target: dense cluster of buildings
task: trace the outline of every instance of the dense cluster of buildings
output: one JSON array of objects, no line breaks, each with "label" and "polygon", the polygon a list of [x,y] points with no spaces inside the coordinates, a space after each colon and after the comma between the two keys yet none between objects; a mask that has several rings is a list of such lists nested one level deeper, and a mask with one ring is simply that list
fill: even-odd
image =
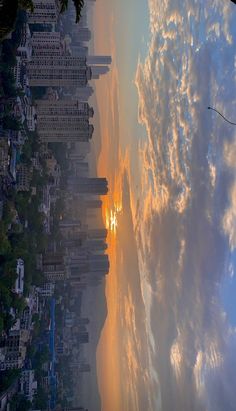
[{"label": "dense cluster of buildings", "polygon": [[[86,0],[80,23],[75,25],[74,7],[70,5],[65,22],[59,20],[59,5],[57,0],[33,0],[34,12],[29,14],[23,26],[13,74],[16,86],[21,90],[21,95],[14,104],[21,127],[13,132],[10,128],[5,132],[5,139],[0,141],[0,174],[5,185],[11,182],[18,191],[31,193],[31,199],[37,192],[37,184],[32,182],[32,177],[35,170],[42,176],[44,163],[49,177],[43,187],[42,200],[38,210],[43,217],[44,230],[50,239],[44,251],[37,255],[37,269],[43,274],[44,282],[39,286],[32,286],[28,292],[23,310],[7,334],[2,334],[0,341],[0,371],[21,370],[17,383],[12,389],[22,394],[33,404],[39,385],[48,395],[47,410],[87,411],[82,407],[65,407],[59,403],[67,396],[68,388],[60,374],[60,364],[66,361],[71,376],[75,379],[82,373],[90,372],[91,367],[83,354],[82,346],[89,343],[89,318],[81,317],[81,307],[78,307],[78,294],[82,299],[83,291],[88,287],[99,286],[109,271],[109,263],[106,240],[107,232],[101,221],[102,196],[108,194],[108,183],[105,177],[91,176],[87,156],[90,151],[90,141],[93,137],[94,127],[91,123],[94,111],[87,101],[94,91],[89,80],[94,80],[107,73],[111,62],[111,56],[91,56],[88,52],[88,43],[91,38],[91,33],[87,25],[87,8],[96,0]],[[42,364],[43,373],[39,380],[34,368],[34,361],[29,360],[27,353],[32,342],[34,327],[39,320],[46,323],[42,341],[36,341],[38,350],[45,342],[49,349],[49,356]],[[18,162],[18,155],[27,140],[27,130],[35,131],[39,137],[40,147],[31,155],[31,166]],[[24,281],[24,259],[18,258],[16,268],[16,280],[12,292],[22,297],[25,296]],[[68,165],[66,179],[62,185],[62,168],[52,148],[54,143],[63,145]],[[57,237],[51,235],[54,222],[55,204],[62,199],[64,203],[59,222]],[[0,398],[1,411],[9,407],[10,390]],[[70,392],[69,404],[76,404],[77,395]],[[60,310],[60,326],[57,322],[57,310]],[[32,98],[34,92],[40,92],[40,97]],[[69,34],[65,27],[67,23],[70,28]]]}]

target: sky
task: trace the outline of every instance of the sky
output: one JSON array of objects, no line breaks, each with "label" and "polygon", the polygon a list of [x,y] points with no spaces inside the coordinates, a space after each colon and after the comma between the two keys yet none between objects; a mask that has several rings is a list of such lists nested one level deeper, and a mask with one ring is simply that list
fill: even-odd
[{"label": "sky", "polygon": [[190,411],[235,411],[236,356],[236,130],[211,111],[207,110],[208,105],[215,107],[236,122],[235,77],[236,6],[227,0],[97,0],[94,15],[94,44],[96,54],[111,54],[113,61],[110,73],[99,80],[96,85],[102,140],[102,148],[98,163],[98,175],[108,177],[110,192],[104,199],[104,219],[109,230],[108,242],[111,267],[106,282],[106,294],[108,313],[97,350],[97,370],[103,411]]}]

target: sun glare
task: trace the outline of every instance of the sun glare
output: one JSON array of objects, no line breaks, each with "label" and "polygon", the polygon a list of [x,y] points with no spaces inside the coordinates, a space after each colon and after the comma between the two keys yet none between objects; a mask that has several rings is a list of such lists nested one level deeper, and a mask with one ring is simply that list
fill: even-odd
[{"label": "sun glare", "polygon": [[118,225],[118,216],[122,209],[121,205],[115,204],[114,204],[112,208],[107,208],[106,211],[106,227],[110,232],[115,233],[116,233]]}]

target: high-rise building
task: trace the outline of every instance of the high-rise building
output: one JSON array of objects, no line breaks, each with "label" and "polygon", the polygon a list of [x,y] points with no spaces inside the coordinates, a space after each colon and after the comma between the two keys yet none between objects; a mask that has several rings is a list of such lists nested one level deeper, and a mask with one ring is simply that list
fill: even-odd
[{"label": "high-rise building", "polygon": [[102,206],[102,201],[98,199],[90,199],[92,200],[88,199],[86,199],[85,198],[84,203],[85,208],[101,208]]},{"label": "high-rise building", "polygon": [[72,162],[71,166],[71,170],[75,176],[86,177],[88,176],[89,172],[89,166],[88,162],[84,162],[78,161],[80,162],[74,161],[76,162]]},{"label": "high-rise building", "polygon": [[71,408],[64,408],[63,411],[87,411],[89,410],[82,407],[71,407],[73,408],[69,407]]},{"label": "high-rise building", "polygon": [[43,264],[42,269],[43,267],[43,272],[48,281],[53,282],[61,281],[66,279],[66,268],[64,262],[64,257],[62,253],[48,253],[43,255]]},{"label": "high-rise building", "polygon": [[91,31],[86,27],[79,27],[76,31],[76,40],[80,42],[89,42],[91,39]]},{"label": "high-rise building", "polygon": [[83,275],[90,276],[99,275],[97,276],[102,276],[106,275],[109,271],[109,262],[108,255],[100,254],[95,254],[90,251],[85,250],[87,249],[83,249],[78,251],[76,256],[72,256],[68,261],[68,263],[70,270],[70,277],[71,279],[83,276]]},{"label": "high-rise building", "polygon": [[89,341],[89,335],[87,331],[83,331],[85,332],[80,332],[78,335],[78,343],[81,344],[88,343]]},{"label": "high-rise building", "polygon": [[42,141],[52,142],[55,141],[59,142],[62,141],[88,141],[92,136],[93,130],[93,126],[89,124],[89,118],[93,116],[94,112],[92,107],[90,107],[87,103],[74,100],[64,99],[66,100],[59,100],[55,101],[49,100],[36,100],[37,124],[37,128],[39,136]]},{"label": "high-rise building", "polygon": [[109,260],[108,255],[104,254],[100,255],[101,254],[92,254],[89,259],[89,269],[90,273],[95,273],[99,272],[100,273],[107,274],[109,271]]},{"label": "high-rise building", "polygon": [[58,116],[60,118],[76,116],[76,117],[88,119],[94,115],[94,111],[92,107],[91,108],[87,102],[81,102],[77,99],[62,99],[54,101],[47,99],[35,100],[35,105],[37,112],[37,120],[43,121],[55,121],[54,117]]},{"label": "high-rise building", "polygon": [[77,57],[67,56],[61,55],[63,56],[33,56],[31,61],[28,64],[28,71],[30,86],[47,87],[84,87],[91,78],[92,74],[91,72],[91,68],[86,65],[86,57]]},{"label": "high-rise building", "polygon": [[105,251],[107,249],[107,245],[105,241],[100,239],[87,239],[86,244],[88,248],[92,251],[98,252],[99,251]]},{"label": "high-rise building", "polygon": [[59,15],[59,9],[58,4],[59,3],[54,0],[33,0],[34,8],[34,9],[33,13],[28,13],[28,23],[31,24],[49,24],[56,23]]},{"label": "high-rise building", "polygon": [[88,230],[88,238],[95,239],[106,239],[108,231],[106,230],[108,229],[92,229]]},{"label": "high-rise building", "polygon": [[77,325],[88,325],[90,321],[89,318],[78,318],[76,322],[77,322]]},{"label": "high-rise building", "polygon": [[32,41],[31,39],[33,56],[61,56],[63,53],[63,49],[61,40],[61,36],[59,32],[33,32]]},{"label": "high-rise building", "polygon": [[76,98],[77,96],[80,101],[88,101],[89,97],[91,97],[94,91],[92,87],[91,86],[87,86],[85,87],[77,88],[76,93]]},{"label": "high-rise building", "polygon": [[87,56],[88,52],[88,47],[87,47],[80,45],[73,45],[73,43],[70,47],[71,49],[72,55],[78,57],[83,57]]},{"label": "high-rise building", "polygon": [[77,228],[81,228],[81,222],[78,218],[78,220],[68,219],[64,219],[60,221],[59,224],[60,229],[72,228],[77,227]]},{"label": "high-rise building", "polygon": [[106,178],[100,178],[82,177],[76,178],[72,177],[68,179],[68,186],[70,190],[74,191],[74,190],[78,192],[78,193],[102,195],[106,195],[108,192],[108,182]]},{"label": "high-rise building", "polygon": [[107,65],[111,64],[112,60],[111,56],[88,56],[87,59],[87,64],[90,65]]},{"label": "high-rise building", "polygon": [[104,65],[92,65],[91,67],[92,75],[92,79],[99,79],[100,76],[104,74],[107,74],[109,71],[109,67]]},{"label": "high-rise building", "polygon": [[[88,142],[92,137],[94,130],[94,126],[87,121],[80,119],[76,117],[70,122],[68,118],[61,120],[63,127],[60,127],[59,121],[54,127],[47,128],[45,125],[41,125],[38,130],[40,138],[42,142],[58,142],[58,143],[62,142],[66,143],[67,142]],[[66,127],[67,124],[67,129]]]}]

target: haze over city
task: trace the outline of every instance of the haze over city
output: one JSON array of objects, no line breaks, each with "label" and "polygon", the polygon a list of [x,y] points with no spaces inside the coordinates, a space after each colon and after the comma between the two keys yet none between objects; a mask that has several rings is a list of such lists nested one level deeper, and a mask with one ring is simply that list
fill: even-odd
[{"label": "haze over city", "polygon": [[235,299],[236,230],[235,195],[236,190],[235,77],[236,6],[231,0],[95,0],[75,1],[37,0],[19,1],[10,11],[5,0],[0,0],[1,71],[0,86],[0,217],[0,333],[1,410],[178,411],[235,411],[236,310]]}]

